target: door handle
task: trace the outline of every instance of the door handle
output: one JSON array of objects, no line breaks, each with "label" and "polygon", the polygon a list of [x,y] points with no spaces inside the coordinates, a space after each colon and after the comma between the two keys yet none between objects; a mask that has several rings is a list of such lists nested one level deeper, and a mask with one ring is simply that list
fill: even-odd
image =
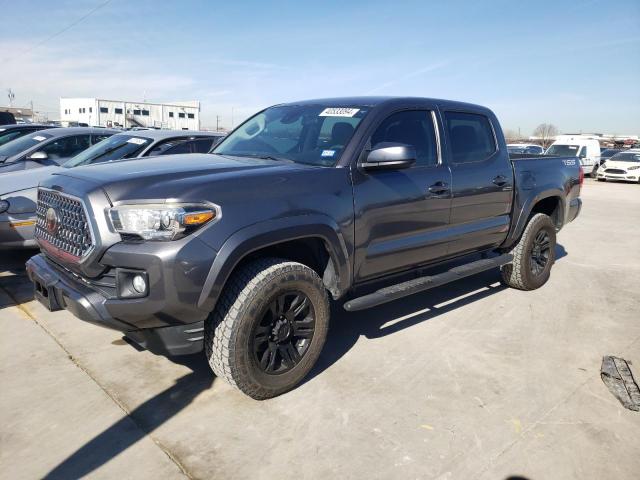
[{"label": "door handle", "polygon": [[493,183],[498,186],[502,186],[506,184],[507,182],[507,178],[503,175],[499,175],[492,179],[492,181]]},{"label": "door handle", "polygon": [[439,181],[434,184],[428,187],[429,192],[435,194],[443,194],[449,191],[449,187],[447,183],[440,181]]}]

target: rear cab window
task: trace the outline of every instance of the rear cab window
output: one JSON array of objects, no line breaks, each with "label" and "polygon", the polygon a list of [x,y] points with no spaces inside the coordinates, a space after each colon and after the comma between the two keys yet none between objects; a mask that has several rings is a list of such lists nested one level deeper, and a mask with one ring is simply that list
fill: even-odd
[{"label": "rear cab window", "polygon": [[497,151],[497,146],[493,129],[489,118],[484,115],[475,113],[454,111],[444,111],[444,127],[449,141],[452,163],[457,164],[480,162],[487,160]]}]

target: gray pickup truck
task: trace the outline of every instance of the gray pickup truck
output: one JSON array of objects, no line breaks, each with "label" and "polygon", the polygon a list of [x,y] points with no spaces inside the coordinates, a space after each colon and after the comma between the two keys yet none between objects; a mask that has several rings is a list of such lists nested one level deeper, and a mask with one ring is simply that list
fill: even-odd
[{"label": "gray pickup truck", "polygon": [[[546,283],[555,260],[556,233],[580,213],[583,173],[575,157],[510,158],[498,120],[488,108],[459,102],[420,98],[357,97],[305,101],[269,107],[247,120],[218,145],[212,155],[193,155],[123,161],[72,169],[53,175],[40,186],[38,194],[36,236],[42,252],[26,262],[36,297],[51,310],[67,309],[82,320],[118,330],[138,344],[160,354],[185,354],[204,350],[213,372],[255,399],[271,398],[295,387],[308,373],[320,355],[329,327],[330,297],[349,311],[365,309],[494,268],[501,268],[504,283],[522,290],[536,289]],[[458,259],[456,266],[442,272],[445,262]]]}]

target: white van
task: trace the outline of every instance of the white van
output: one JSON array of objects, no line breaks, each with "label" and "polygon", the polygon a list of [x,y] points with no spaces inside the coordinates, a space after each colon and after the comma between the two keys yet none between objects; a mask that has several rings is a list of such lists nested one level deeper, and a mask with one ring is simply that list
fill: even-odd
[{"label": "white van", "polygon": [[562,135],[556,137],[556,139],[553,144],[549,147],[545,153],[546,155],[563,156],[574,156],[579,157],[585,174],[595,178],[599,164],[600,150],[600,145],[598,140],[585,138],[580,136]]}]

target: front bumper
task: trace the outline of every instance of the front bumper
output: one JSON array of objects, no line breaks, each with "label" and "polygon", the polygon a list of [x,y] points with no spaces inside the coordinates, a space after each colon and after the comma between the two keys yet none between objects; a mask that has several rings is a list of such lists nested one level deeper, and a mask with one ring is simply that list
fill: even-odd
[{"label": "front bumper", "polygon": [[632,171],[629,171],[623,174],[618,174],[610,173],[599,171],[596,178],[600,179],[616,181],[625,181],[636,182],[640,181],[640,171],[636,170]]},{"label": "front bumper", "polygon": [[[26,265],[27,273],[34,286],[34,297],[52,311],[66,309],[83,321],[119,331],[139,345],[155,353],[172,355],[189,354],[201,351],[203,347],[203,326],[208,312],[200,312],[190,305],[177,305],[159,301],[153,294],[154,286],[152,281],[148,297],[133,299],[114,298],[106,288],[99,288],[92,284],[89,279],[84,279],[68,271],[50,260],[42,253],[31,258]],[[172,314],[182,311],[186,314],[177,320]],[[156,281],[155,291],[163,295]],[[150,280],[156,272],[149,272]],[[168,296],[171,302],[174,297]]]}]

